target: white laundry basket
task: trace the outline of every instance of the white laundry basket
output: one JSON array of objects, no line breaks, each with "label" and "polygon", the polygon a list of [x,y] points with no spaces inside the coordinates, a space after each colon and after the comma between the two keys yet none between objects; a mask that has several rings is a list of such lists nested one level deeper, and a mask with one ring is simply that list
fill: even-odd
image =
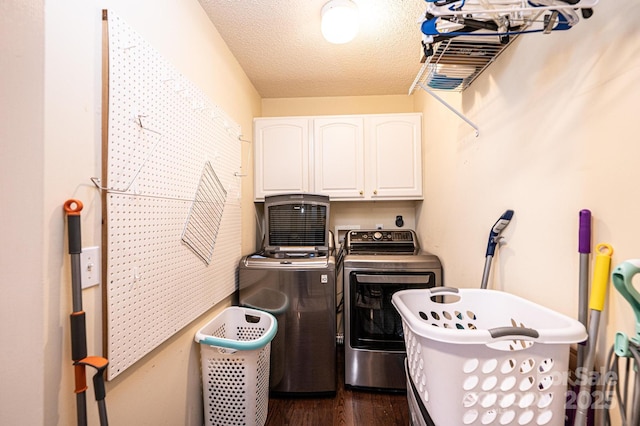
[{"label": "white laundry basket", "polygon": [[206,426],[264,426],[267,417],[269,391],[270,343],[277,331],[277,321],[271,314],[254,309],[239,307],[228,307],[196,333],[195,341],[200,343],[205,421]]},{"label": "white laundry basket", "polygon": [[407,388],[407,396],[410,418],[410,426],[433,426],[429,414],[423,412],[423,404],[421,408],[421,399],[416,395],[417,391],[409,376],[408,363],[407,359],[405,357],[405,369]]},{"label": "white laundry basket", "polygon": [[586,340],[587,334],[583,325],[578,321],[526,300],[499,290],[440,288],[404,290],[393,293],[392,302],[402,317],[409,374],[431,419],[436,426],[459,425],[535,425],[564,426],[564,408],[566,395],[570,344]]}]

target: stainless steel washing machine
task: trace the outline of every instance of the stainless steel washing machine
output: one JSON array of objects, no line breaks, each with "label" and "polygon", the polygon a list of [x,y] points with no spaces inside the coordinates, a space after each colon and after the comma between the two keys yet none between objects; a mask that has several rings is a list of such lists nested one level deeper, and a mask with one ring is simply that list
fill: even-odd
[{"label": "stainless steel washing machine", "polygon": [[239,304],[273,313],[278,322],[278,330],[271,344],[270,375],[270,390],[272,394],[335,394],[337,387],[336,346],[336,290],[334,246],[332,234],[327,227],[330,210],[329,197],[317,194],[281,194],[264,197],[265,231],[264,243],[262,251],[242,258],[239,265]]},{"label": "stainless steel washing machine", "polygon": [[442,285],[442,266],[437,256],[421,251],[414,230],[351,230],[345,236],[342,280],[344,292],[345,356],[345,385],[375,390],[406,391],[404,360],[406,355],[401,317],[390,302],[394,292],[411,288],[428,288]]},{"label": "stainless steel washing machine", "polygon": [[335,260],[334,256],[277,259],[264,257],[260,255],[244,256],[239,264],[239,305],[264,310],[271,313],[276,317],[278,329],[271,346],[270,375],[270,390],[272,394],[334,394],[337,389],[336,344],[336,301]]}]

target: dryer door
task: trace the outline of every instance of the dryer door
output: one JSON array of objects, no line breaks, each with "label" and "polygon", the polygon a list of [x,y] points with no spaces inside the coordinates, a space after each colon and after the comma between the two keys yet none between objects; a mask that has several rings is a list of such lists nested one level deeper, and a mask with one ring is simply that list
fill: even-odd
[{"label": "dryer door", "polygon": [[379,350],[401,351],[405,349],[401,317],[391,302],[392,295],[397,291],[412,288],[427,288],[435,286],[435,274],[431,272],[403,272],[399,273],[383,272],[356,272],[351,272],[349,279],[350,303],[350,344],[352,348]]}]

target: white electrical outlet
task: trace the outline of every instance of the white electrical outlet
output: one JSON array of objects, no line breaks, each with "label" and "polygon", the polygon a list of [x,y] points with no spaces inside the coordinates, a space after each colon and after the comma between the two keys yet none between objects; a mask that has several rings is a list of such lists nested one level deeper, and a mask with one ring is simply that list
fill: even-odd
[{"label": "white electrical outlet", "polygon": [[101,263],[99,246],[94,246],[96,247],[83,248],[80,258],[81,270],[81,287],[84,289],[100,284],[100,263]]}]

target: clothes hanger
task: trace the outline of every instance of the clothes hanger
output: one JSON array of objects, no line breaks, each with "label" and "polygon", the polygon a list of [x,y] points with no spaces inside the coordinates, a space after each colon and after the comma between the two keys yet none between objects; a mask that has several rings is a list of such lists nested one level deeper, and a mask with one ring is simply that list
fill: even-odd
[{"label": "clothes hanger", "polygon": [[580,21],[576,10],[581,9],[584,18],[590,17],[593,12],[590,8],[596,4],[598,0],[448,0],[427,0],[427,10],[421,28],[424,35],[431,36],[441,36],[448,32],[448,36],[469,35],[488,35],[507,36],[528,33],[549,33],[553,31],[568,30]]}]

